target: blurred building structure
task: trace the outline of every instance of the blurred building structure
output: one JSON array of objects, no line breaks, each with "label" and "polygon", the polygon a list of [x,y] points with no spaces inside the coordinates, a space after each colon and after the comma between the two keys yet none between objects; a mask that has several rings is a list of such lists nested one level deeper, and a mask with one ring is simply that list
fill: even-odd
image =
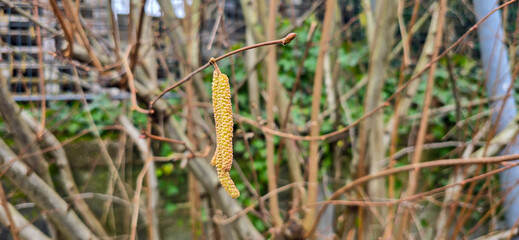
[{"label": "blurred building structure", "polygon": [[[41,0],[37,2],[37,8],[32,0],[0,1],[0,72],[7,81],[12,93],[17,101],[26,101],[39,100],[40,88],[40,64],[43,69],[43,75],[47,98],[53,99],[53,95],[73,94],[77,92],[77,79],[86,82],[98,80],[99,76],[90,72],[84,63],[72,62],[61,56],[58,48],[63,47],[64,40],[56,18],[51,8],[49,0]],[[223,21],[226,33],[233,42],[215,43],[211,49],[207,49],[212,30],[216,20],[217,10],[216,2],[209,0],[205,6],[200,34],[201,50],[201,56],[203,60],[228,49],[232,44],[245,42],[245,25],[239,0],[218,1],[224,11]],[[87,35],[95,38],[106,48],[112,48],[113,37],[108,5],[110,1],[102,0],[80,0],[79,12]],[[128,31],[130,0],[112,0],[112,8],[117,19],[122,43],[124,45],[128,39]],[[153,21],[152,26],[158,36],[163,34],[162,13],[157,0],[148,0],[145,9],[146,14],[152,17]],[[285,6],[280,6],[280,13],[288,18],[300,16],[306,10],[310,8],[312,1],[292,0],[293,4]],[[166,78],[165,72],[177,73],[179,64],[175,58],[166,57],[166,65],[169,69],[164,69],[164,64],[159,64],[158,78]],[[56,30],[54,34],[41,28],[41,50],[37,43],[37,37],[36,24],[27,15],[35,18],[35,8],[38,12],[38,21],[48,27]],[[175,15],[181,20],[184,16],[184,0],[171,0]],[[42,52],[43,62],[38,62],[38,53]],[[67,100],[71,98],[61,96],[54,98]],[[164,46],[165,43],[157,43],[157,46]],[[63,7],[60,0],[58,0],[59,7]]]}]

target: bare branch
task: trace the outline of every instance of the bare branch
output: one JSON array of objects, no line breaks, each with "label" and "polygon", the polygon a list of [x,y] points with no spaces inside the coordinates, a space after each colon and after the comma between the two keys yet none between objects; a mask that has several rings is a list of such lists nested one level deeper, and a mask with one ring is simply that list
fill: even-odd
[{"label": "bare branch", "polygon": [[39,207],[44,210],[60,231],[62,233],[70,239],[83,239],[88,240],[97,238],[87,227],[73,211],[70,211],[68,204],[50,187],[39,177],[35,174],[31,174],[31,171],[25,164],[18,160],[18,158],[6,144],[0,138],[0,164],[4,169],[6,177],[32,201]]}]

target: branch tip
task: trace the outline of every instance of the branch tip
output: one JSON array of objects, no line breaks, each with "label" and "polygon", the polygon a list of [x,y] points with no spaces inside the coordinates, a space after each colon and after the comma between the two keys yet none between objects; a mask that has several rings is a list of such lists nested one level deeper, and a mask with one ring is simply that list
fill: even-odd
[{"label": "branch tip", "polygon": [[282,40],[282,45],[286,45],[290,43],[297,35],[296,33],[289,33],[286,37],[282,39],[283,41]]}]

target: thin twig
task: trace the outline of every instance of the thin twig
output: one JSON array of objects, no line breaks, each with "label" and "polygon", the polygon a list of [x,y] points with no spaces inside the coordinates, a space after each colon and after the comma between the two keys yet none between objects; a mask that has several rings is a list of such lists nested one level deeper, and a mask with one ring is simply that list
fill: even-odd
[{"label": "thin twig", "polygon": [[163,157],[153,156],[153,160],[157,162],[167,162],[183,160],[187,158],[188,159],[195,158],[203,158],[209,156],[210,151],[210,147],[208,145],[204,150],[203,152],[187,153],[174,153],[170,155]]},{"label": "thin twig", "polygon": [[[311,115],[311,121],[310,136],[314,137],[318,136],[321,128],[318,117],[321,110],[320,106],[322,93],[322,89],[324,74],[324,62],[325,56],[328,51],[330,44],[328,43],[332,29],[332,24],[336,2],[335,0],[327,0],[326,3],[325,13],[323,22],[322,33],[319,45],[319,52],[317,57],[315,75],[314,75],[312,96]],[[317,201],[318,188],[319,152],[319,142],[315,141],[310,142],[307,172],[308,172],[307,202],[311,204]],[[316,209],[312,209],[307,211],[303,222],[304,227],[307,228],[312,225]]]},{"label": "thin twig", "polygon": [[370,180],[394,174],[404,172],[426,168],[438,167],[443,166],[458,166],[462,165],[483,164],[494,164],[504,162],[513,161],[519,159],[519,154],[512,155],[493,157],[472,158],[466,159],[467,158],[455,159],[445,159],[433,161],[419,163],[406,165],[401,167],[394,168],[382,171],[375,174],[365,176],[357,179],[340,188],[330,196],[329,200],[322,204],[322,206],[315,220],[314,224],[310,230],[308,231],[307,236],[312,236],[318,223],[320,218],[330,203],[328,202],[336,199],[350,189],[363,183],[370,181]]},{"label": "thin twig", "polygon": [[312,207],[319,206],[325,204],[339,205],[358,206],[383,206],[388,207],[394,205],[400,204],[406,202],[410,202],[419,200],[431,195],[441,192],[453,187],[458,186],[462,186],[482,179],[487,178],[501,172],[513,167],[519,165],[519,163],[510,163],[504,167],[493,170],[484,174],[478,175],[471,178],[466,179],[460,182],[449,184],[442,187],[436,188],[427,192],[419,193],[409,197],[397,199],[389,201],[363,201],[341,200],[329,200],[316,203],[307,207]]},{"label": "thin twig", "polygon": [[138,60],[139,50],[141,44],[141,40],[143,29],[145,10],[146,0],[141,0],[141,6],[137,31],[137,38],[135,44],[131,53],[130,69],[132,73],[134,71]]},{"label": "thin twig", "polygon": [[119,31],[118,22],[116,18],[113,10],[113,6],[112,4],[113,0],[108,0],[108,7],[110,18],[110,22],[111,24],[115,50],[117,62],[120,62],[120,38]]},{"label": "thin twig", "polygon": [[312,22],[310,27],[308,31],[307,40],[303,54],[299,62],[299,65],[296,74],[293,87],[289,95],[289,102],[285,112],[285,117],[281,125],[281,129],[285,129],[289,119],[291,106],[292,106],[294,98],[296,91],[299,87],[301,79],[302,74],[304,69],[304,63],[308,55],[310,47],[312,46],[312,41],[315,31],[317,24],[316,22]]},{"label": "thin twig", "polygon": [[[216,34],[222,20],[224,10],[223,9],[218,2],[216,2],[217,10],[217,16],[214,24],[211,33],[208,44],[206,49],[209,50],[211,50]],[[225,1],[221,4],[224,6],[225,6]]]},{"label": "thin twig", "polygon": [[54,35],[59,35],[62,34],[55,29],[51,27],[46,25],[33,16],[28,12],[24,10],[15,4],[14,5],[14,1],[2,0],[0,0],[3,4],[5,4],[10,8],[14,9],[16,12],[30,20],[32,22]]},{"label": "thin twig", "polygon": [[66,56],[71,56],[73,53],[74,37],[69,25],[63,15],[60,9],[56,0],[50,0],[51,5],[52,9],[60,24],[65,34],[68,44],[67,49]]},{"label": "thin twig", "polygon": [[[461,122],[461,100],[459,95],[459,91],[457,85],[457,80],[455,77],[451,60],[451,58],[448,54],[446,57],[446,61],[448,73],[449,75],[449,79],[452,85],[451,88],[453,94],[455,105],[455,113],[456,121],[457,123]],[[458,134],[457,135],[457,140],[461,140],[463,135],[462,130],[456,123],[455,130]]]},{"label": "thin twig", "polygon": [[389,102],[385,102],[379,106],[355,121],[351,124],[345,127],[333,132],[326,134],[318,136],[306,136],[296,135],[276,130],[270,128],[259,124],[252,120],[238,115],[234,117],[238,121],[242,121],[260,129],[265,133],[294,140],[307,141],[326,140],[330,138],[335,137],[347,131],[367,118],[383,108],[389,106]]},{"label": "thin twig", "polygon": [[[400,74],[398,82],[398,87],[402,86],[405,78],[405,73],[407,69],[409,62],[406,62],[406,55],[410,62],[409,53],[410,52],[405,53],[406,51],[406,46],[409,46],[411,42],[412,36],[414,32],[414,24],[416,20],[420,0],[414,0],[414,6],[412,16],[409,24],[408,29],[409,34],[401,34],[406,36],[401,41],[404,51],[404,56],[402,57],[402,61],[408,64],[402,64],[400,70]],[[395,159],[394,155],[396,151],[396,144],[398,136],[398,131],[394,130],[390,132],[390,142],[389,151],[388,168],[394,168]],[[388,211],[387,221],[387,225],[383,233],[384,239],[388,239],[392,237],[393,230],[394,224],[395,208],[389,208]],[[395,176],[391,175],[388,179],[389,184],[388,189],[388,197],[393,198],[395,194],[394,190],[395,180]],[[396,97],[394,109],[395,115],[398,115],[398,110],[401,105],[402,96]],[[396,116],[393,120],[393,129],[398,129],[400,122],[400,118]],[[403,28],[402,15],[402,14],[399,10],[399,16],[398,16],[400,28],[402,33],[406,33]],[[399,9],[403,7],[403,3],[401,0],[399,3]]]},{"label": "thin twig", "polygon": [[[140,200],[140,196],[142,189],[144,178],[148,172],[148,168],[153,161],[153,155],[149,150],[147,153],[146,160],[143,167],[137,177],[136,183],[136,187],[132,201],[132,210],[131,225],[130,240],[136,240],[137,222],[139,214],[138,213]],[[147,132],[151,132],[151,119],[148,119]],[[147,149],[150,149],[151,138],[148,138],[147,143]]]},{"label": "thin twig", "polygon": [[6,215],[9,222],[9,226],[8,227],[14,240],[19,240],[19,230],[17,227],[8,204],[8,201],[3,188],[2,184],[0,184],[0,202],[3,208],[4,208],[5,214]]},{"label": "thin twig", "polygon": [[232,216],[224,219],[222,218],[217,218],[215,215],[214,222],[220,225],[226,225],[231,223],[250,211],[254,209],[254,208],[258,202],[263,202],[271,197],[275,194],[288,190],[294,187],[305,184],[306,183],[298,182],[293,182],[291,183],[283,186],[276,189],[277,190],[271,191],[269,192],[260,198],[260,201],[254,203]]},{"label": "thin twig", "polygon": [[225,54],[219,57],[212,59],[206,63],[186,76],[181,80],[169,87],[152,100],[149,104],[149,113],[153,113],[152,108],[156,101],[162,97],[163,95],[188,81],[196,74],[202,71],[211,65],[212,61],[217,62],[225,58],[235,54],[241,52],[251,49],[271,45],[276,45],[280,44],[284,45],[288,44],[296,37],[296,33],[289,33],[288,35],[281,39],[260,43],[249,46],[244,47]]},{"label": "thin twig", "polygon": [[[36,24],[35,28],[36,34],[36,41],[38,48],[38,69],[39,81],[40,93],[42,97],[41,106],[41,132],[36,134],[40,139],[45,129],[46,115],[46,99],[45,95],[46,95],[44,75],[43,66],[43,56],[42,43],[40,26]],[[37,2],[38,1],[34,0],[33,3],[34,4],[33,11],[34,17],[38,22],[39,16]]]},{"label": "thin twig", "polygon": [[156,140],[167,142],[175,144],[179,144],[184,146],[190,153],[192,156],[196,156],[195,152],[189,147],[185,141],[178,140],[164,137],[154,135],[149,133],[150,132],[142,131],[142,135],[143,133],[145,138],[146,137]]},{"label": "thin twig", "polygon": [[[81,40],[86,50],[88,55],[90,58],[92,64],[96,67],[98,71],[102,71],[104,69],[103,68],[96,54],[93,50],[91,46],[90,41],[80,21],[79,16],[79,9],[78,7],[76,11],[74,11],[71,5],[74,5],[69,1],[71,0],[64,0],[62,1],[64,8],[65,12],[68,12],[71,17],[75,27],[74,26],[73,30],[76,30],[79,37],[79,40]],[[64,23],[68,24],[70,23],[66,22]],[[73,54],[72,52],[69,54]]]},{"label": "thin twig", "polygon": [[[433,62],[431,66],[428,77],[422,112],[422,116],[419,129],[414,152],[411,160],[413,164],[420,162],[422,157],[422,153],[428,126],[429,125],[428,120],[430,108],[432,101],[432,92],[434,88],[435,73],[437,66],[437,62]],[[437,59],[443,40],[443,33],[446,11],[447,13],[447,4],[446,0],[440,0],[437,24],[438,28],[435,37],[434,49],[432,58]],[[418,185],[419,172],[416,170],[409,173],[408,187],[404,195],[406,196],[410,196],[414,195]],[[407,208],[400,223],[400,232],[408,228],[409,213]]]},{"label": "thin twig", "polygon": [[131,109],[146,114],[148,114],[150,111],[144,109],[138,106],[137,100],[136,91],[134,80],[135,80],[132,72],[127,60],[126,60],[128,55],[131,48],[132,47],[128,47],[126,52],[122,58],[121,58],[124,69],[125,69],[128,80],[128,84],[131,94]]},{"label": "thin twig", "polygon": [[[83,98],[81,99],[83,108],[86,113],[87,119],[95,137],[95,141],[100,150],[101,156],[102,159],[107,166],[109,170],[109,179],[110,183],[114,183],[117,187],[121,194],[124,198],[129,199],[123,180],[121,178],[117,168],[115,167],[114,162],[111,156],[108,151],[106,144],[101,137],[99,129],[96,124],[93,117],[90,109],[89,104],[84,96],[86,95],[79,86],[78,89]],[[78,73],[76,68],[72,69],[74,75],[79,78]]]},{"label": "thin twig", "polygon": [[180,144],[185,146],[187,144],[184,141],[168,138],[155,135],[149,133],[145,131],[141,131],[143,132],[141,133],[145,135],[141,137],[147,137],[156,140],[168,142],[176,144]]},{"label": "thin twig", "polygon": [[[329,198],[331,199],[321,202],[317,202],[311,206],[317,206],[322,205],[321,209],[331,204],[335,204],[359,206],[389,206],[404,202],[413,201],[458,185],[463,185],[492,175],[518,165],[519,163],[512,163],[508,164],[504,167],[457,183],[452,184],[436,189],[405,198],[399,199],[393,201],[379,202],[375,202],[340,200],[333,200],[335,195],[339,195],[356,186],[374,179],[403,172],[412,171],[410,170],[446,166],[455,166],[462,165],[498,163],[504,164],[505,162],[512,161],[519,159],[519,154],[513,155],[494,157],[466,159],[445,159],[426,162],[415,164],[411,164],[391,169],[385,170],[375,174],[365,176],[355,180],[337,191]],[[224,225],[229,224],[250,211],[256,206],[257,202],[256,202],[232,216],[225,219],[218,218],[214,219],[217,224]],[[275,190],[275,194],[306,183],[294,182],[283,186]],[[274,193],[270,192],[261,197],[262,202],[269,199]],[[290,214],[291,214],[301,209],[296,209],[295,211],[291,211]]]}]

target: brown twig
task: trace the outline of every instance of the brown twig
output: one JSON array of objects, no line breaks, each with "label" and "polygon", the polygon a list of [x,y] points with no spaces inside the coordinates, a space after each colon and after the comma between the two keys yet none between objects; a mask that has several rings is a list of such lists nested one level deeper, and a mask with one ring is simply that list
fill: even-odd
[{"label": "brown twig", "polygon": [[[336,1],[334,0],[327,0],[321,38],[319,45],[319,51],[316,63],[317,63],[313,84],[311,112],[311,125],[310,136],[314,137],[318,136],[321,128],[319,122],[318,116],[320,111],[320,107],[322,92],[322,88],[324,73],[324,58],[327,51],[328,53],[330,32],[332,31],[332,23]],[[308,204],[316,203],[318,192],[318,175],[319,165],[318,167],[319,159],[319,142],[315,141],[310,142],[309,151],[308,166],[307,170],[308,174],[308,185],[307,190],[308,194],[307,199]],[[304,226],[306,230],[311,226],[314,220],[315,213],[315,209],[311,209],[305,213]]]},{"label": "brown twig", "polygon": [[184,141],[168,138],[155,135],[149,133],[145,131],[142,131],[143,137],[147,137],[152,139],[161,141],[168,142],[176,144],[180,144],[185,146],[187,144]]},{"label": "brown twig", "polygon": [[[414,151],[412,159],[412,163],[415,164],[421,161],[423,147],[428,126],[429,125],[428,120],[430,108],[432,101],[432,92],[434,87],[435,73],[437,66],[437,62],[434,62],[431,66],[428,77],[422,112],[422,116]],[[435,59],[438,57],[439,51],[443,41],[443,32],[445,17],[447,10],[447,4],[446,0],[440,0],[439,12],[438,16],[437,25],[438,25],[437,32],[435,36],[435,40],[433,54],[432,58]],[[418,183],[418,170],[410,172],[409,179],[409,185],[405,194],[407,196],[411,196],[415,193]],[[407,229],[408,223],[409,212],[406,210],[400,225],[401,227],[400,232],[404,232],[401,230]]]},{"label": "brown twig", "polygon": [[[495,212],[497,208],[501,207],[505,200],[505,198],[503,197],[498,201],[496,205],[491,206],[490,208],[484,216],[479,219],[477,223],[474,226],[464,233],[465,236],[469,236],[473,234],[478,228],[479,230],[481,226],[487,219],[487,218],[492,215],[489,213]],[[516,182],[515,186],[513,186],[506,191],[502,193],[501,197],[502,196],[507,196],[513,188],[517,187],[519,183],[519,182]],[[505,162],[507,163],[502,163],[507,167],[503,167],[507,169],[508,169],[508,164],[512,164],[512,168],[516,163]],[[517,220],[515,225],[513,226],[517,226]]]},{"label": "brown twig", "polygon": [[18,6],[16,5],[14,1],[4,0],[0,0],[0,2],[1,2],[6,5],[10,8],[14,9],[17,13],[25,17],[32,22],[52,34],[57,35],[62,34],[59,32],[55,29],[51,27],[46,25],[33,16],[31,13],[24,10]]},{"label": "brown twig", "polygon": [[[276,46],[271,46],[267,48],[268,53],[265,60],[267,73],[267,92],[268,98],[266,98],[267,120],[267,125],[271,127],[275,126],[274,119],[274,107],[276,100],[276,84],[278,81],[278,71],[276,51]],[[268,134],[265,136],[266,140],[266,159],[268,182],[268,191],[271,192],[277,189],[277,181],[278,177],[275,168],[275,152],[274,136]],[[270,0],[269,5],[268,22],[266,28],[266,34],[267,38],[274,38],[276,30],[276,21],[275,21],[277,13],[278,1],[276,0]],[[268,203],[272,222],[275,227],[281,227],[283,221],[280,214],[278,196],[275,192]],[[277,238],[274,233],[273,238]]]},{"label": "brown twig", "polygon": [[[140,195],[141,193],[144,180],[145,177],[148,172],[148,168],[153,161],[153,156],[151,152],[147,152],[146,160],[143,167],[137,177],[136,183],[136,187],[132,201],[132,210],[131,225],[130,240],[135,240],[136,238],[137,224],[140,199]],[[151,123],[152,123],[151,119],[148,119],[147,129],[146,132],[151,132]],[[151,138],[148,138],[147,143],[148,149],[150,149]]]},{"label": "brown twig", "polygon": [[[224,11],[222,7],[216,1],[217,11],[217,16],[214,24],[212,29],[208,44],[206,49],[209,50],[211,50],[216,34],[221,22],[222,22],[222,19]],[[225,6],[225,0],[221,5]]]},{"label": "brown twig", "polygon": [[[41,132],[36,134],[40,139],[45,129],[46,115],[46,99],[45,84],[43,66],[43,56],[42,43],[40,26],[36,24],[35,28],[36,32],[36,40],[38,48],[38,69],[39,81],[40,93],[42,97],[41,106]],[[39,9],[37,5],[37,1],[35,0],[33,2],[34,5],[33,10],[34,17],[38,22],[39,18]]]},{"label": "brown twig", "polygon": [[[73,5],[70,0],[63,0],[62,3],[63,3],[65,12],[72,17],[72,20],[74,24],[75,28],[72,30],[76,30],[79,36],[79,40],[81,40],[90,58],[92,64],[96,67],[98,71],[102,71],[103,69],[102,65],[98,58],[96,54],[92,49],[89,38],[88,37],[80,21],[79,14],[79,4],[74,12],[72,4]],[[73,55],[73,52],[69,53]],[[63,25],[62,28],[64,28]]]},{"label": "brown twig", "polygon": [[70,58],[67,58],[61,55],[56,52],[51,51],[47,51],[48,55],[49,54],[57,60],[63,63],[69,64],[84,71],[96,71],[92,69],[91,69],[86,63],[84,64]]},{"label": "brown twig", "polygon": [[[256,170],[254,167],[254,162],[253,155],[250,149],[250,146],[248,142],[249,134],[247,134],[243,125],[240,121],[238,125],[240,129],[237,131],[242,131],[243,141],[246,149],[249,154],[248,158],[251,165],[252,178],[254,182],[254,188],[245,175],[236,161],[233,161],[233,166],[236,170],[251,194],[253,198],[259,201],[259,207],[261,211],[260,217],[263,221],[263,222],[268,224],[268,220],[267,217],[269,213],[266,209],[265,204],[261,199],[261,196],[258,191],[260,189]],[[237,85],[235,77],[235,65],[233,59],[234,58],[230,58],[232,75],[231,76],[232,83],[235,90],[232,96],[234,97],[233,101],[236,103],[238,102]],[[235,104],[235,113],[239,115],[240,111],[239,104]]]},{"label": "brown twig", "polygon": [[114,44],[117,62],[120,62],[120,36],[119,31],[118,22],[115,16],[113,9],[113,0],[108,0],[108,7],[110,18],[110,22],[112,29],[112,33],[114,41]]},{"label": "brown twig", "polygon": [[[219,218],[212,219],[218,224],[221,225],[226,225],[231,223],[250,211],[254,209],[254,208],[258,202],[256,202],[232,216],[225,219]],[[259,202],[263,202],[271,197],[275,194],[288,190],[294,187],[296,187],[305,183],[297,182],[293,182],[291,183],[283,186],[276,189],[276,190],[268,192],[268,193],[261,197]]]},{"label": "brown twig", "polygon": [[126,52],[122,58],[121,58],[124,69],[125,69],[128,80],[128,84],[131,94],[131,109],[146,114],[150,113],[150,111],[142,108],[138,106],[137,99],[136,86],[135,88],[134,78],[133,74],[127,60],[126,60],[130,50],[132,49],[129,46]]},{"label": "brown twig", "polygon": [[212,57],[209,61],[212,66],[213,64],[213,66],[219,75],[220,75],[222,74],[217,64],[215,59],[213,58]]},{"label": "brown twig", "polygon": [[[443,166],[457,166],[461,165],[482,164],[494,164],[503,162],[512,161],[519,159],[519,154],[512,155],[493,157],[451,159],[447,159],[411,164],[407,165],[382,171],[375,174],[365,176],[357,179],[342,187],[332,194],[329,199],[330,201],[335,199],[350,189],[363,183],[370,181],[370,180],[394,174],[404,172],[426,168],[438,167]],[[329,204],[327,200],[322,206],[315,220],[313,227],[308,231],[307,236],[312,236],[318,223],[320,218],[326,209]]]},{"label": "brown twig", "polygon": [[296,74],[293,87],[289,95],[289,102],[287,107],[285,111],[285,117],[281,125],[281,129],[285,129],[286,130],[285,128],[288,122],[290,114],[290,110],[294,100],[294,96],[300,84],[301,78],[304,68],[304,63],[308,55],[310,47],[312,46],[312,41],[317,24],[316,22],[312,22],[310,27],[308,31],[307,40],[306,38],[307,41],[305,45],[305,49],[301,58],[299,64]]},{"label": "brown twig", "polygon": [[185,158],[189,159],[197,157],[197,158],[201,158],[209,156],[210,151],[210,147],[208,145],[204,150],[203,152],[196,152],[187,154],[185,153],[174,153],[168,156],[162,157],[155,156],[153,157],[154,161],[163,162],[177,161],[187,159]]},{"label": "brown twig", "polygon": [[[389,157],[388,162],[389,168],[393,168],[395,161],[395,154],[397,145],[398,131],[394,130],[399,128],[400,118],[397,116],[401,101],[401,96],[396,98],[395,103],[394,111],[396,117],[393,118],[393,129],[394,129],[391,133],[390,138]],[[413,29],[417,16],[420,0],[415,0],[412,15],[410,22],[408,26],[408,30],[409,34],[407,34],[405,39],[402,39],[402,45],[405,53],[405,45],[409,46],[411,42],[412,36],[414,32]],[[388,209],[387,226],[384,231],[383,235],[384,239],[388,239],[392,235],[394,224],[395,209],[393,208]],[[405,73],[408,66],[410,62],[406,62],[406,57],[410,53],[404,54],[403,58],[402,56],[402,61],[407,63],[401,65],[399,79],[398,83],[398,87],[402,86],[405,78]],[[394,191],[395,181],[395,176],[391,175],[388,179],[388,197],[392,199],[395,195]],[[399,21],[400,27],[402,32],[406,32],[403,29],[403,24],[401,24],[401,18],[403,13],[399,12]],[[400,1],[399,4],[399,9],[402,8],[400,5],[404,5],[402,1]]]},{"label": "brown twig", "polygon": [[[404,0],[399,0],[398,7],[397,6],[398,18],[398,24],[402,41],[403,51],[402,64],[402,68],[406,68],[411,62],[410,53],[410,43],[407,31],[404,24],[403,14],[404,6],[405,3]],[[409,31],[412,28],[408,27]],[[416,1],[415,3],[415,9],[416,7]],[[416,16],[412,16],[415,18],[416,20]],[[413,13],[415,13],[414,11],[413,9]]]},{"label": "brown twig", "polygon": [[164,137],[159,136],[148,133],[150,132],[142,131],[143,136],[149,138],[156,140],[167,142],[175,144],[179,144],[184,146],[190,153],[193,156],[197,156],[193,150],[193,149],[190,148],[185,141],[178,140]]},{"label": "brown twig", "polygon": [[389,106],[389,103],[386,101],[370,112],[366,114],[349,125],[336,131],[326,134],[318,136],[306,136],[296,135],[276,130],[259,124],[255,121],[238,115],[234,117],[238,121],[242,121],[260,129],[265,133],[294,140],[305,141],[314,141],[319,140],[323,141],[333,137],[336,137],[341,134],[347,131],[367,118],[383,108]]},{"label": "brown twig", "polygon": [[131,54],[130,69],[132,73],[135,69],[138,59],[140,45],[142,32],[143,32],[144,19],[145,11],[146,0],[141,0],[141,6],[142,4],[140,11],[139,19],[137,31],[137,38]]},{"label": "brown twig", "polygon": [[70,25],[68,24],[61,11],[56,0],[50,0],[50,2],[52,9],[60,24],[65,34],[68,44],[67,49],[67,53],[66,51],[65,56],[71,56],[73,53],[73,49],[74,39],[73,34],[70,28],[69,29]]},{"label": "brown twig", "polygon": [[[251,49],[271,45],[276,45],[280,44],[285,45],[289,44],[297,35],[294,33],[289,33],[288,35],[281,39],[260,43],[238,49],[213,59],[214,62],[217,62],[225,58],[235,54],[241,52]],[[149,107],[148,111],[153,114],[152,108],[156,101],[160,99],[163,95],[188,81],[196,74],[202,71],[211,65],[211,60],[205,64],[200,67],[184,77],[184,78],[166,89],[162,92],[149,103]]]},{"label": "brown twig", "polygon": [[3,208],[4,208],[5,214],[6,215],[9,222],[9,226],[8,227],[14,240],[19,240],[19,230],[17,227],[9,207],[8,201],[3,188],[2,184],[0,184],[0,202]]},{"label": "brown twig", "polygon": [[[459,94],[459,91],[457,85],[457,80],[454,74],[451,58],[448,54],[446,57],[446,61],[448,73],[449,75],[449,79],[452,85],[451,88],[453,94],[455,105],[455,111],[456,123],[462,122],[461,121],[461,116],[462,112],[461,101]],[[455,127],[455,131],[459,134],[457,134],[457,140],[461,140],[463,135],[463,134],[460,127],[459,127],[457,123]]]},{"label": "brown twig", "polygon": [[[327,200],[323,202],[318,202],[313,205],[322,205],[321,210],[331,204],[347,204],[361,206],[368,206],[373,203],[376,206],[386,206],[400,203],[406,201],[412,201],[457,185],[462,185],[497,173],[505,170],[509,167],[513,167],[519,164],[519,163],[514,163],[508,164],[504,167],[463,181],[458,183],[448,185],[441,188],[433,190],[403,199],[396,200],[388,202],[374,203],[363,201],[351,201],[333,200],[337,196],[342,194],[356,186],[374,179],[403,172],[407,172],[411,170],[445,166],[453,166],[462,165],[498,163],[504,164],[505,162],[512,161],[519,159],[519,154],[513,155],[494,157],[463,159],[445,159],[426,162],[415,164],[411,164],[404,166],[386,170],[371,175],[367,175],[352,182],[338,190]],[[252,210],[257,203],[255,203],[232,216],[225,219],[214,219],[217,224],[225,225],[230,223]],[[276,194],[301,184],[306,184],[299,182],[295,182],[282,186],[275,190]],[[269,199],[274,193],[270,192],[261,197],[262,202]]]}]

